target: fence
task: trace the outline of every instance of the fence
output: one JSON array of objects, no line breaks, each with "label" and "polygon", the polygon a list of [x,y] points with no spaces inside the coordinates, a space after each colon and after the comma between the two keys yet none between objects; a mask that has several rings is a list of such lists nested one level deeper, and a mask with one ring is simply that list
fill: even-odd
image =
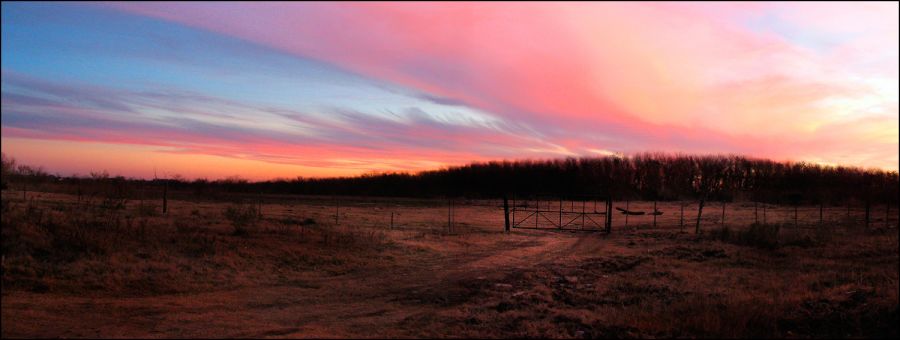
[{"label": "fence", "polygon": [[[286,220],[312,218],[320,225],[340,225],[346,227],[363,227],[393,230],[413,230],[452,234],[509,230],[505,225],[518,229],[582,230],[617,232],[645,229],[664,229],[690,231],[696,224],[698,203],[690,201],[607,201],[601,197],[548,198],[512,198],[504,204],[504,199],[436,198],[432,199],[332,196],[262,195],[256,194],[230,195],[225,199],[202,199],[170,190],[164,204],[162,192],[142,194],[140,200],[133,199],[122,201],[126,205],[148,204],[157,200],[157,207],[167,204],[170,213],[188,212],[204,205],[219,205],[240,202],[257,205],[260,217]],[[807,228],[839,227],[854,228],[874,228],[897,227],[899,210],[896,206],[880,204],[867,207],[861,203],[839,205],[778,205],[750,202],[706,202],[701,219],[701,230],[723,226],[740,227],[755,223],[778,223],[786,227]],[[25,193],[6,190],[3,199],[47,199],[61,195],[35,191]],[[96,203],[81,203],[88,198],[78,197],[79,204],[100,204]],[[507,222],[504,207],[510,214]],[[101,202],[98,197],[91,202]]]},{"label": "fence", "polygon": [[[492,232],[505,230],[508,222],[511,229],[574,230],[614,232],[654,229],[692,231],[697,222],[698,201],[607,201],[601,197],[557,199],[547,197],[527,199],[512,197],[504,204],[504,199],[475,199],[453,198],[418,199],[351,197],[280,197],[264,196],[262,211],[270,210],[269,217],[284,215],[278,206],[289,205],[297,207],[292,213],[302,212],[320,221],[334,220],[335,224],[402,230],[426,230],[451,234],[474,232]],[[854,228],[897,227],[899,210],[896,206],[885,205],[869,206],[867,220],[865,204],[831,205],[778,205],[753,202],[706,202],[700,220],[701,230],[723,226],[741,227],[756,223],[780,224],[785,227],[808,228],[839,227]]]}]

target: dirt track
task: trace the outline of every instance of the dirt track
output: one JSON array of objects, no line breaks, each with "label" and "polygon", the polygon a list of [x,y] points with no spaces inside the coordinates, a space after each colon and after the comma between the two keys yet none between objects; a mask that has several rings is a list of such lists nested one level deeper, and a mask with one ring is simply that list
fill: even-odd
[{"label": "dirt track", "polygon": [[[382,220],[385,210],[348,207],[339,227],[326,224],[278,232],[284,216],[304,213],[318,221],[328,221],[332,208],[325,205],[282,204],[262,207],[268,217],[248,236],[233,236],[221,219],[222,204],[174,202],[171,214],[150,218],[159,231],[129,245],[113,243],[104,255],[81,256],[67,265],[42,269],[50,278],[35,282],[28,270],[37,266],[31,258],[5,262],[2,307],[2,337],[469,337],[607,337],[888,336],[897,334],[897,230],[828,229],[824,240],[808,240],[776,249],[762,249],[722,242],[669,228],[615,228],[613,234],[517,230],[505,235],[499,227],[496,209],[490,207],[465,210],[458,232],[449,235],[440,219],[446,218],[446,207],[396,208],[399,225],[389,231]],[[44,203],[64,211],[54,203],[68,198],[47,195]],[[212,245],[194,252],[195,243]],[[144,281],[137,291],[131,278]],[[159,282],[157,278],[173,278],[178,282]],[[329,233],[336,228],[351,234]],[[136,233],[125,228],[125,238]],[[102,232],[96,242],[106,242]]]},{"label": "dirt track", "polygon": [[449,301],[462,299],[471,292],[458,290],[457,285],[466,282],[489,282],[522,268],[582,256],[581,252],[599,247],[605,242],[600,235],[561,233],[532,231],[498,236],[504,240],[486,247],[468,248],[459,253],[417,259],[407,265],[386,271],[364,270],[341,276],[311,275],[293,279],[297,283],[286,285],[251,287],[205,293],[132,298],[127,299],[65,296],[17,292],[3,296],[3,311],[4,337],[30,336],[45,337],[373,337],[395,333],[397,324],[411,315],[429,312],[435,305],[416,306],[416,299]]}]

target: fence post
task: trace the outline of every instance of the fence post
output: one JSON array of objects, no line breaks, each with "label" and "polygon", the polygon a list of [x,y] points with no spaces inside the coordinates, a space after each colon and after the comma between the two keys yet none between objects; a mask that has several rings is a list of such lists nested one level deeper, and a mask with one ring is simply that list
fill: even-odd
[{"label": "fence post", "polygon": [[606,203],[606,229],[607,233],[611,233],[612,217],[612,201],[611,197],[608,197]]},{"label": "fence post", "polygon": [[799,203],[796,203],[794,207],[794,220],[795,228],[798,227],[798,209]]},{"label": "fence post", "polygon": [[755,222],[757,225],[759,221],[758,214],[758,204],[755,200],[754,202],[754,212]]},{"label": "fence post", "polygon": [[820,202],[819,217],[819,225],[820,229],[822,227],[824,223],[823,218],[823,204],[824,203]]},{"label": "fence post", "polygon": [[512,201],[513,205],[511,216],[513,224],[515,224],[515,212],[517,208],[516,203],[516,197],[514,193]]},{"label": "fence post", "polygon": [[653,228],[656,228],[657,223],[657,202],[658,201],[654,200],[653,213]]},{"label": "fence post", "polygon": [[766,205],[764,202],[763,207],[763,224],[767,224],[766,213]]},{"label": "fence post", "polygon": [[394,213],[395,212],[391,211],[390,220],[390,230],[394,229],[393,228],[394,222]]},{"label": "fence post", "polygon": [[725,227],[726,209],[726,201],[723,200],[722,205],[722,219],[721,224],[723,228]]},{"label": "fence post", "polygon": [[886,206],[885,221],[884,225],[886,229],[887,228],[889,227],[889,219],[890,207],[890,203],[887,203]]},{"label": "fence post", "polygon": [[510,222],[509,218],[510,218],[509,212],[509,208],[507,196],[504,193],[503,200],[504,211],[505,223],[505,232],[509,233],[510,229]]},{"label": "fence post", "polygon": [[563,202],[562,198],[560,198],[559,203],[559,211],[558,224],[558,228],[562,228],[562,218]]},{"label": "fence post", "polygon": [[165,214],[167,213],[167,192],[168,180],[164,180],[164,184],[163,201],[163,210],[162,208],[163,214]]},{"label": "fence post", "polygon": [[696,223],[695,234],[699,235],[701,222],[702,212],[705,201],[706,200],[702,199],[699,202],[698,213]]},{"label": "fence post", "polygon": [[337,198],[335,198],[336,207],[335,222],[336,225],[339,225],[339,218],[340,200]]},{"label": "fence post", "polygon": [[629,210],[629,200],[626,200],[626,206],[625,211],[626,209],[625,218],[625,226],[627,230],[628,222],[628,213],[627,213]]},{"label": "fence post", "polygon": [[866,201],[865,208],[865,228],[867,229],[869,228],[870,220],[870,215],[871,205],[870,200],[867,199]]},{"label": "fence post", "polygon": [[582,219],[582,224],[581,228],[583,231],[585,224],[585,202],[583,199],[582,204],[582,211],[581,215]]},{"label": "fence post", "polygon": [[681,232],[684,232],[684,202],[680,202],[680,226]]},{"label": "fence post", "polygon": [[452,224],[453,206],[453,202],[452,198],[448,198],[448,234],[452,232],[453,228]]}]

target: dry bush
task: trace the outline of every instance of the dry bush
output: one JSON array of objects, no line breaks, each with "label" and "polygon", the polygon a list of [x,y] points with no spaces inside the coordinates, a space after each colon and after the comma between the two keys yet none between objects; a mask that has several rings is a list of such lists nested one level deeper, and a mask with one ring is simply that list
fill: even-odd
[{"label": "dry bush", "polygon": [[710,238],[724,242],[766,249],[773,249],[778,248],[779,244],[778,236],[782,226],[778,224],[771,224],[753,223],[747,229],[733,230],[728,227],[723,227],[712,230],[709,234]]},{"label": "dry bush", "polygon": [[709,235],[710,238],[728,243],[765,249],[773,249],[792,246],[797,247],[811,247],[830,242],[834,231],[826,228],[817,228],[812,230],[795,228],[785,224],[768,224],[754,223],[745,229],[732,229],[728,227],[724,227],[712,230]]},{"label": "dry bush", "polygon": [[151,203],[147,202],[144,202],[137,206],[137,215],[142,216],[150,217],[158,215],[158,208],[156,204]]},{"label": "dry bush", "polygon": [[233,225],[233,235],[238,236],[246,236],[249,232],[248,228],[255,226],[258,219],[258,212],[255,206],[249,205],[236,204],[227,206],[223,214],[226,219]]},{"label": "dry bush", "polygon": [[307,226],[312,226],[318,223],[312,218],[306,218],[302,220],[294,219],[296,218],[287,217],[285,218],[281,218],[276,221],[276,231],[283,234],[287,234],[296,227],[299,227],[301,234],[305,234],[305,230]]}]

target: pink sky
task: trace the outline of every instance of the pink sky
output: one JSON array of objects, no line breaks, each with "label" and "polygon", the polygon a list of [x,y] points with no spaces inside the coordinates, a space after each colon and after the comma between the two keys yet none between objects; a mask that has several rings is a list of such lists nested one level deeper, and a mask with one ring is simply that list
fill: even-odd
[{"label": "pink sky", "polygon": [[[61,131],[3,125],[4,151],[24,159],[26,151],[43,164],[79,172],[91,167],[58,160],[57,150],[88,155],[93,143],[117,145],[160,162],[172,161],[172,171],[197,176],[223,176],[212,164],[239,163],[247,178],[344,175],[370,171],[426,169],[478,160],[583,156],[650,151],[702,153],[734,153],[775,159],[898,169],[898,3],[317,3],[241,3],[120,3],[97,5],[99,9],[153,18],[258,45],[299,58],[312,59],[358,75],[465,107],[467,112],[442,116],[426,109],[417,119],[386,120],[354,115],[352,120],[302,119],[312,131],[333,131],[332,138],[272,138],[265,130],[296,135],[297,131],[281,131],[276,120],[260,134],[233,143],[187,132],[175,135],[138,126],[118,136],[107,132]],[[85,158],[139,177],[147,171],[117,163],[115,153]],[[26,73],[4,64],[4,79]],[[369,141],[360,135],[379,135],[377,149]],[[202,103],[194,103],[191,110],[203,110]],[[192,163],[187,155],[203,155]]]}]

